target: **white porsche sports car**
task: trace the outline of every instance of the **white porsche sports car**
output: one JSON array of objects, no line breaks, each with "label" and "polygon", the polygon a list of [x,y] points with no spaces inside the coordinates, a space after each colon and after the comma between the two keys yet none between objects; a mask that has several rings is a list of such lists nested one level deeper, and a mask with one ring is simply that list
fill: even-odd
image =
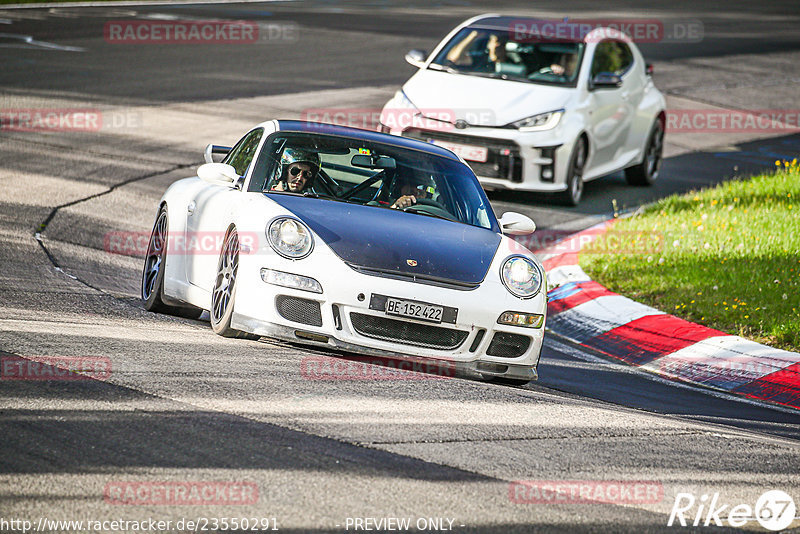
[{"label": "white porsche sports car", "polygon": [[[503,189],[558,193],[567,205],[578,205],[585,182],[622,170],[631,185],[651,185],[658,176],[662,153],[666,102],[651,80],[652,70],[628,35],[604,26],[586,31],[581,24],[486,14],[465,21],[444,38],[430,54],[414,49],[405,56],[407,61],[419,69],[382,109],[379,131],[420,139],[452,150],[467,160],[486,190]],[[409,112],[424,120],[407,120]]]},{"label": "white porsche sports car", "polygon": [[[173,183],[161,199],[143,269],[142,296],[146,310],[195,316],[208,309],[213,330],[229,338],[265,336],[370,355],[443,362],[482,376],[518,383],[534,380],[543,340],[546,309],[546,283],[543,268],[533,255],[506,235],[532,233],[535,223],[521,214],[507,213],[498,221],[472,170],[450,151],[424,142],[369,131],[297,121],[274,120],[255,126],[232,149],[210,145],[196,176]],[[213,151],[227,154],[221,164],[212,162]]]}]

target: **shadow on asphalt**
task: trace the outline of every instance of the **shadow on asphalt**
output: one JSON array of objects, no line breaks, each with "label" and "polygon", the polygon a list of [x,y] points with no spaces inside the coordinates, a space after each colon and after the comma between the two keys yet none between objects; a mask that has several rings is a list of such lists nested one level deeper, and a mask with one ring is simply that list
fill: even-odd
[{"label": "shadow on asphalt", "polygon": [[[12,398],[30,408],[3,409],[0,421],[0,450],[15,453],[0,455],[0,473],[68,473],[136,467],[296,470],[308,470],[347,474],[357,473],[429,481],[471,482],[493,480],[489,477],[392,453],[359,446],[222,412],[198,410],[192,406],[136,391],[126,387],[97,380],[3,380],[0,384],[0,397]],[[69,410],[43,407],[69,405],[70,401],[94,404],[96,408],[86,407]]]},{"label": "shadow on asphalt", "polygon": [[715,396],[700,387],[680,387],[680,384],[653,379],[653,376],[631,366],[605,358],[606,361],[592,362],[579,359],[571,355],[573,348],[585,353],[594,354],[592,350],[582,346],[577,347],[562,338],[550,334],[546,337],[539,369],[539,379],[534,388],[541,386],[572,394],[654,413],[677,416],[793,439],[800,440],[800,412],[791,413],[742,401],[733,396]]}]

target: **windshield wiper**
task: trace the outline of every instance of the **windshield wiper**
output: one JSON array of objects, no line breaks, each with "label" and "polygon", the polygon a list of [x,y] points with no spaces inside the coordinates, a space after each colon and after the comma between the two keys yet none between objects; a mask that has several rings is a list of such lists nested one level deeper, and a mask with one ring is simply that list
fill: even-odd
[{"label": "windshield wiper", "polygon": [[464,72],[448,66],[446,66],[432,63],[428,66],[433,70],[440,71],[457,74]]},{"label": "windshield wiper", "polygon": [[302,193],[302,196],[310,198],[319,198],[332,201],[339,202],[357,204],[362,204],[356,201],[325,194],[319,194],[311,191]]},{"label": "windshield wiper", "polygon": [[409,214],[410,213],[446,220],[453,222],[461,222],[456,219],[420,210],[408,210]]},{"label": "windshield wiper", "polygon": [[497,79],[505,79],[503,74],[497,73],[488,72],[474,71],[465,71],[464,74],[467,74],[486,78]]},{"label": "windshield wiper", "polygon": [[506,74],[488,72],[464,70],[461,70],[450,67],[432,63],[429,66],[432,70],[448,72],[448,73],[469,75],[497,79],[508,79]]},{"label": "windshield wiper", "polygon": [[281,194],[285,195],[302,196],[300,193],[297,193],[289,191],[283,191],[279,190],[269,189],[270,190],[266,190],[262,191],[262,193],[267,194]]},{"label": "windshield wiper", "polygon": [[263,193],[271,193],[295,196],[301,196],[306,198],[323,199],[338,202],[357,204],[361,205],[361,203],[353,200],[338,197],[326,194],[322,194],[311,191],[306,191],[301,193],[289,191],[270,190]]},{"label": "windshield wiper", "polygon": [[315,192],[310,191],[300,192],[287,191],[273,190],[268,190],[263,193],[271,193],[287,195],[307,197],[308,198],[320,198],[324,199],[339,200],[334,197],[329,195],[323,194],[319,194]]}]

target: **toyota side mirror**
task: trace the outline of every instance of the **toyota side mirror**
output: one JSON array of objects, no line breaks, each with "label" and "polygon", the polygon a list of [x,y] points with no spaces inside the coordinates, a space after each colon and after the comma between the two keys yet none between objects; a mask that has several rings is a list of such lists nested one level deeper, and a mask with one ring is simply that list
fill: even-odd
[{"label": "toyota side mirror", "polygon": [[405,56],[405,60],[410,64],[418,68],[422,68],[424,66],[427,56],[427,52],[423,50],[413,49],[408,52]]},{"label": "toyota side mirror", "polygon": [[622,84],[622,79],[619,75],[607,72],[600,72],[591,79],[590,89],[611,89],[620,87]]}]

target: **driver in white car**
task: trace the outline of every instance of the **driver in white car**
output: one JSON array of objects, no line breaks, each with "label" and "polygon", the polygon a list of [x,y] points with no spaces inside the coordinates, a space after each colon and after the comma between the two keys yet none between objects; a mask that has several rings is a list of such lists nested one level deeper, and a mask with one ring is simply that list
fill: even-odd
[{"label": "driver in white car", "polygon": [[561,54],[558,61],[550,66],[551,71],[555,74],[565,76],[569,78],[574,74],[576,69],[578,56],[574,53],[564,53],[566,54]]},{"label": "driver in white car", "polygon": [[306,149],[290,148],[286,148],[281,156],[280,164],[278,170],[279,178],[270,190],[277,191],[286,191],[296,193],[301,193],[313,186],[314,179],[319,171],[320,165],[320,159],[317,153]]}]

